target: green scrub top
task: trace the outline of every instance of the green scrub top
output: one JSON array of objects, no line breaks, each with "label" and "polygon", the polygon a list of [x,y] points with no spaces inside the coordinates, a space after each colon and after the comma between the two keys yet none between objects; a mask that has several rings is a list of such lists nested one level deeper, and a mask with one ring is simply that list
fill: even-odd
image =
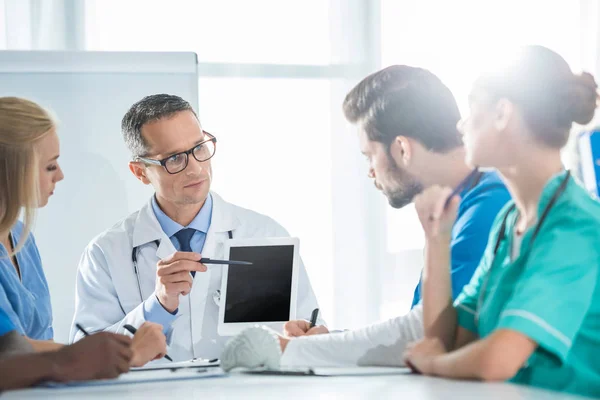
[{"label": "green scrub top", "polygon": [[[577,183],[564,172],[553,177],[546,185],[541,196],[538,211],[540,216],[565,179],[567,184],[548,213],[533,243],[531,241],[535,226],[525,232],[517,258],[511,262],[510,254],[518,212],[510,203],[500,212],[493,226],[484,256],[472,279],[455,302],[459,325],[484,338],[498,329],[508,329],[519,332],[539,344],[527,362],[510,381],[554,390],[586,395],[600,395],[600,203],[595,200]],[[494,250],[505,216],[507,216],[504,235],[494,256]]]}]

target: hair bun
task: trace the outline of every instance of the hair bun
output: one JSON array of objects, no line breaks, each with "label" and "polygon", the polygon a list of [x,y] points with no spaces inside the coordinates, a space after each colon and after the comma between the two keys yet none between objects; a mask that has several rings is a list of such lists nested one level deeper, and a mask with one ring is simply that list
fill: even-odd
[{"label": "hair bun", "polygon": [[581,85],[586,86],[592,90],[596,91],[598,87],[598,86],[592,74],[591,74],[587,72],[582,72],[581,74],[577,75],[575,75],[575,82]]},{"label": "hair bun", "polygon": [[597,84],[593,76],[590,73],[584,72],[579,75],[575,75],[573,81],[569,83],[565,95],[565,100],[566,111],[565,116],[569,121],[584,125],[590,122],[594,115],[598,100]]}]

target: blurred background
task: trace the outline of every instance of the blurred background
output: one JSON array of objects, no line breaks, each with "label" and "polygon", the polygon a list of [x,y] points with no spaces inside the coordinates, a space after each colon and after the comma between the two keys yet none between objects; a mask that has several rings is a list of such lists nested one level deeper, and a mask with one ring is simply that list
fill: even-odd
[{"label": "blurred background", "polygon": [[[367,164],[359,152],[354,128],[345,122],[340,106],[347,92],[366,75],[390,64],[407,64],[430,69],[450,87],[464,113],[469,88],[478,71],[504,51],[519,44],[542,44],[560,53],[574,69],[599,73],[600,4],[594,0],[417,0],[238,0],[0,0],[0,50],[153,51],[192,51],[198,55],[199,116],[204,128],[219,138],[219,149],[213,162],[215,174],[214,190],[230,202],[270,215],[301,240],[301,252],[327,322],[333,327],[352,328],[407,312],[422,265],[423,236],[413,208],[392,210],[367,176]],[[53,276],[54,265],[44,265],[52,288],[73,292],[75,277],[70,280]],[[58,333],[67,330],[71,320],[56,320]],[[55,200],[40,213],[50,213],[61,204]],[[565,162],[575,163],[574,153],[566,151]]]}]

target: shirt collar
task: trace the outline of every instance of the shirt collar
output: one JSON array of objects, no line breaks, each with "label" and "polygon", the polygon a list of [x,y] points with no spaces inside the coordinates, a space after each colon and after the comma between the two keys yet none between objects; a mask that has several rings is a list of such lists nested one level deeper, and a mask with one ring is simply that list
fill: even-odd
[{"label": "shirt collar", "polygon": [[457,194],[459,195],[461,199],[465,198],[466,195],[472,190],[479,185],[485,173],[480,171],[480,172],[471,177],[471,178],[467,184],[461,191],[461,192]]},{"label": "shirt collar", "polygon": [[[20,244],[21,236],[22,236],[24,227],[22,221],[18,221],[10,230],[10,234],[9,241],[10,239],[15,248]],[[10,249],[5,247],[4,245],[0,245],[0,256],[4,257],[10,253]],[[34,234],[30,231],[27,241],[30,241],[29,237]]]},{"label": "shirt collar", "polygon": [[564,170],[552,176],[546,184],[541,194],[539,202],[538,211],[538,218],[539,218],[549,203],[551,199],[559,188],[563,182],[566,177],[568,171]]},{"label": "shirt collar", "polygon": [[[527,229],[527,231],[521,236],[521,247],[519,255],[515,261],[521,260],[521,254],[525,254],[531,244],[532,235],[539,223],[539,219],[552,198],[563,182],[566,177],[567,171],[562,171],[551,177],[544,187],[540,196],[538,207],[538,220],[534,226]],[[518,209],[513,204],[513,208],[506,217],[507,221],[504,231],[504,235],[508,239],[505,246],[501,246],[506,252],[506,256],[510,260],[510,254],[509,252],[514,240],[513,233],[514,229],[519,213]]]},{"label": "shirt collar", "polygon": [[203,233],[207,233],[211,224],[212,214],[212,209],[213,201],[210,192],[203,206],[199,212],[194,218],[189,225],[185,227],[174,221],[168,216],[164,212],[159,206],[154,195],[152,198],[152,205],[153,211],[162,229],[169,238],[182,229],[187,228],[192,228]]}]

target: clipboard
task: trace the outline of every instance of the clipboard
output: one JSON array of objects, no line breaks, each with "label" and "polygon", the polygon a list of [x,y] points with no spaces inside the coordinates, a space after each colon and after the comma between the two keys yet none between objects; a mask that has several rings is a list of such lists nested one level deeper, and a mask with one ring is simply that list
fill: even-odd
[{"label": "clipboard", "polygon": [[176,370],[188,368],[211,368],[220,367],[220,363],[218,359],[211,360],[205,359],[193,359],[188,361],[176,362],[166,362],[162,361],[158,362],[152,362],[142,367],[131,368],[130,372],[152,371],[157,370]]},{"label": "clipboard", "polygon": [[294,368],[289,368],[283,367],[279,369],[254,369],[242,370],[241,372],[245,374],[260,375],[275,375],[298,376],[311,376],[328,377],[351,376],[371,376],[394,375],[403,375],[412,373],[409,368],[399,367],[360,367],[316,367]]},{"label": "clipboard", "polygon": [[153,382],[168,381],[185,380],[226,377],[227,375],[221,368],[182,368],[169,371],[163,369],[157,370],[135,371],[129,372],[121,375],[115,379],[80,381],[62,383],[54,382],[45,382],[39,386],[50,388],[81,387],[106,386],[126,384],[133,384]]}]

